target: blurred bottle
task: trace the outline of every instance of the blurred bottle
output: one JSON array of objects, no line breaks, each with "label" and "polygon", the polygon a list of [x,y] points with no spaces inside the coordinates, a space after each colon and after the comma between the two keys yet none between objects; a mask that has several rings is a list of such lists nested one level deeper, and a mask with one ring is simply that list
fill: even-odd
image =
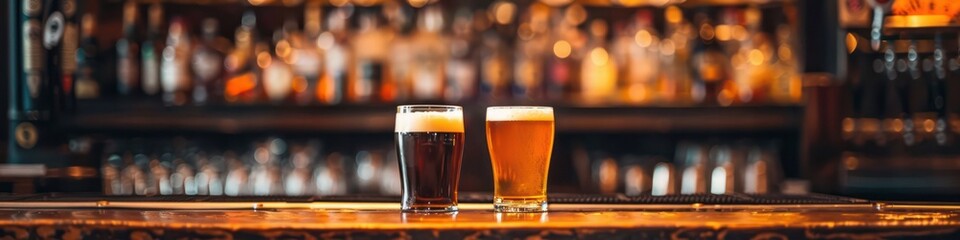
[{"label": "blurred bottle", "polygon": [[227,76],[226,85],[224,89],[224,97],[227,102],[231,103],[238,102],[249,103],[259,99],[259,92],[257,91],[259,83],[259,70],[257,66],[254,48],[257,32],[255,28],[256,24],[256,16],[252,11],[248,11],[243,14],[240,25],[235,32],[235,48],[226,57],[224,61],[224,66]]},{"label": "blurred bottle", "polygon": [[316,44],[321,31],[322,8],[320,2],[308,2],[305,7],[304,14],[304,28],[300,31],[287,29],[288,33],[287,41],[291,44],[292,52],[284,60],[292,65],[294,73],[293,88],[293,98],[296,103],[302,105],[315,101],[315,92],[323,67],[323,52]]},{"label": "blurred bottle", "polygon": [[467,100],[471,100],[475,97],[477,89],[478,65],[478,49],[479,43],[473,27],[473,20],[475,17],[471,11],[467,8],[462,8],[456,11],[452,24],[452,36],[450,36],[448,43],[449,57],[446,64],[446,80],[445,89],[443,95],[447,102],[459,102]]},{"label": "blurred bottle", "polygon": [[703,98],[705,102],[726,106],[733,104],[735,97],[735,93],[726,88],[730,78],[730,66],[728,57],[723,53],[721,48],[717,42],[716,36],[715,25],[706,13],[701,12],[695,16],[696,22],[696,27],[699,31],[699,40],[695,42],[694,48],[691,57],[691,65],[694,69],[693,74],[695,82],[694,91],[694,95],[700,95],[696,89],[701,88],[696,85],[703,86]]},{"label": "blurred bottle", "polygon": [[328,26],[328,31],[321,33],[317,39],[317,46],[324,51],[323,72],[316,87],[316,95],[317,99],[320,103],[329,105],[338,104],[342,102],[346,93],[350,66],[353,57],[349,49],[347,38],[347,27],[350,14],[345,8],[335,9],[331,12],[327,22]]},{"label": "blurred bottle", "polygon": [[582,10],[582,6],[576,4],[572,4],[564,10],[558,9],[553,9],[554,13],[551,14],[551,26],[552,42],[548,43],[550,48],[545,54],[544,70],[545,98],[551,101],[560,101],[567,100],[573,97],[578,80],[582,57],[578,47],[579,43],[583,41],[583,34],[576,26],[582,22],[581,14],[585,14]]},{"label": "blurred bottle", "polygon": [[265,46],[258,44],[257,49],[257,64],[262,70],[262,80],[264,92],[269,100],[274,103],[286,102],[290,99],[293,88],[293,70],[287,62],[292,51],[291,45],[287,39],[283,30],[276,30],[273,35],[273,39],[272,44]]},{"label": "blurred bottle", "polygon": [[392,36],[389,32],[381,28],[378,17],[375,13],[361,13],[358,19],[359,27],[351,39],[352,45],[351,51],[354,56],[350,82],[348,86],[349,99],[353,102],[364,103],[379,101],[387,102],[392,100],[394,96],[390,95],[379,95],[384,86],[384,70],[388,44]]},{"label": "blurred bottle", "polygon": [[161,85],[163,92],[163,98],[165,103],[171,105],[181,105],[185,104],[189,101],[191,94],[191,89],[190,56],[190,52],[191,48],[189,35],[184,22],[178,18],[174,18],[171,22],[167,37],[166,46],[162,52],[161,69]]},{"label": "blurred bottle", "polygon": [[212,18],[208,18],[203,20],[201,27],[201,39],[195,48],[191,60],[194,83],[192,97],[194,103],[202,105],[212,101],[218,101],[223,99],[223,88],[224,84],[223,79],[224,73],[223,64],[224,56],[229,47],[222,41],[218,37],[218,23],[216,19]]},{"label": "blurred bottle", "polygon": [[164,20],[163,15],[163,5],[159,2],[154,2],[148,9],[148,21],[147,36],[142,45],[141,54],[142,88],[144,93],[151,96],[157,95],[160,91],[160,64],[164,47],[164,43],[162,33],[162,25]]},{"label": "blurred bottle", "polygon": [[674,6],[669,6],[664,11],[664,16],[666,23],[664,34],[664,38],[660,41],[659,45],[661,73],[661,82],[659,90],[661,97],[664,101],[683,104],[695,103],[703,101],[703,86],[694,82],[691,73],[693,72],[690,65],[690,60],[694,33],[691,24],[684,19],[682,10],[678,7]]},{"label": "blurred bottle", "polygon": [[96,27],[96,17],[91,13],[84,13],[80,22],[80,47],[77,51],[76,57],[77,59],[77,75],[75,87],[75,91],[77,99],[94,99],[100,97],[100,87],[97,74],[98,64],[97,55],[100,50],[95,37]]},{"label": "blurred bottle", "polygon": [[618,73],[617,62],[611,56],[607,47],[606,40],[608,29],[607,23],[599,19],[591,21],[590,28],[590,33],[591,37],[587,49],[589,49],[581,65],[581,97],[584,103],[591,104],[598,104],[609,103],[614,100],[615,93],[617,86]]},{"label": "blurred bottle", "polygon": [[[513,20],[516,9],[516,4],[506,1],[497,1],[490,5],[489,11],[482,14],[475,14],[476,18],[474,23],[476,28],[481,29],[482,34],[481,38],[482,42],[480,61],[480,84],[481,98],[490,100],[505,99],[509,94],[509,82],[512,76],[513,66],[511,62],[513,51],[505,39],[504,34],[498,29],[508,29]],[[516,33],[510,33],[511,36]]]},{"label": "blurred bottle", "polygon": [[624,102],[631,104],[646,104],[658,100],[658,88],[660,55],[658,47],[659,41],[658,33],[653,26],[653,13],[648,10],[640,10],[636,15],[630,26],[621,29],[615,41],[616,55],[617,61],[623,63],[621,77],[623,81],[619,91]]},{"label": "blurred bottle", "polygon": [[414,99],[431,101],[442,100],[442,96],[445,88],[445,66],[447,59],[447,40],[442,36],[440,32],[443,28],[444,21],[441,8],[438,6],[429,6],[422,9],[417,22],[417,27],[410,38],[411,50],[412,57],[409,70],[412,94]]},{"label": "blurred bottle", "polygon": [[523,100],[542,99],[544,87],[543,81],[544,61],[544,56],[550,47],[550,43],[551,37],[549,29],[550,9],[547,5],[539,2],[534,2],[529,6],[520,19],[517,34],[518,39],[515,41],[514,66],[515,71],[513,76],[512,93],[515,99]]},{"label": "blurred bottle", "polygon": [[[59,89],[55,92],[54,97],[60,111],[69,112],[75,110],[76,93],[74,88],[76,81],[79,76],[78,71],[78,60],[77,55],[80,45],[79,27],[80,19],[77,15],[77,5],[76,0],[64,0],[60,2],[59,11],[63,18],[62,27],[62,34],[59,40],[59,46],[53,46],[53,50],[57,52],[53,55],[59,55],[59,62],[54,64],[59,65],[59,75],[56,79],[59,83]],[[56,30],[56,28],[50,26],[48,21],[47,31]]]},{"label": "blurred bottle", "polygon": [[120,95],[137,95],[140,90],[139,58],[136,56],[139,51],[138,42],[136,38],[137,13],[138,11],[136,1],[131,0],[124,2],[123,9],[123,19],[122,23],[123,29],[123,37],[116,42],[117,60],[117,90]]}]

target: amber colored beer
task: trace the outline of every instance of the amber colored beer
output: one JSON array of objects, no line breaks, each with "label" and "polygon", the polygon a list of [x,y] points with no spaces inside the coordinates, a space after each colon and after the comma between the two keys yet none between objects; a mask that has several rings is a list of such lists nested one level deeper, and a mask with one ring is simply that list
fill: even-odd
[{"label": "amber colored beer", "polygon": [[490,107],[487,111],[486,132],[488,149],[490,154],[494,177],[494,206],[496,211],[505,212],[534,212],[545,211],[547,207],[546,194],[547,177],[554,139],[554,119],[552,107]]}]

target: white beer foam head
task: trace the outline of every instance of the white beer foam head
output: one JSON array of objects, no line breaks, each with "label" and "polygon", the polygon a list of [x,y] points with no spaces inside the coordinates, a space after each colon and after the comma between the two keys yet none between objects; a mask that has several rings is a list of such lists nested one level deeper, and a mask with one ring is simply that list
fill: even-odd
[{"label": "white beer foam head", "polygon": [[487,110],[486,120],[489,121],[553,121],[554,119],[553,108],[547,107],[489,107]]},{"label": "white beer foam head", "polygon": [[395,129],[395,132],[435,132],[458,133],[464,133],[463,119],[463,115],[461,111],[453,111],[451,112],[419,112],[397,113]]}]

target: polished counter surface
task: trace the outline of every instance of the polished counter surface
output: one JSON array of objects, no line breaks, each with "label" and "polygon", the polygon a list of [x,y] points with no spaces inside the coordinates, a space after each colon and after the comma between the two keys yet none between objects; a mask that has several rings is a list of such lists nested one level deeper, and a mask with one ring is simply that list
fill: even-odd
[{"label": "polished counter surface", "polygon": [[[464,204],[458,213],[432,214],[402,213],[391,203],[317,203],[282,205],[276,202],[273,208],[239,209],[204,210],[187,207],[179,209],[137,209],[121,207],[85,208],[0,208],[0,238],[51,238],[63,239],[96,238],[170,239],[174,238],[297,239],[360,239],[379,238],[402,239],[488,239],[547,238],[636,239],[640,238],[707,239],[887,239],[893,238],[934,239],[960,239],[960,207],[952,205],[854,204],[842,205],[751,205],[735,206],[713,205],[647,205],[555,204],[548,213],[496,213],[488,209],[489,204]],[[198,203],[183,202],[169,204],[194,205]]]}]

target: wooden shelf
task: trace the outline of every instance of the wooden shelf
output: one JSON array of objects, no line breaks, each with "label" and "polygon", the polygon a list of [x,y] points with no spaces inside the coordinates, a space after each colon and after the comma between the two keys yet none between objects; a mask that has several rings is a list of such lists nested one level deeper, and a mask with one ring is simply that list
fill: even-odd
[{"label": "wooden shelf", "polygon": [[[188,132],[233,134],[238,133],[309,133],[313,132],[336,133],[388,133],[394,131],[395,105],[291,106],[257,105],[229,106],[192,106],[166,107],[156,103],[103,101],[80,101],[77,113],[64,116],[60,125],[69,130],[91,133],[118,132]],[[711,131],[728,132],[784,130],[799,130],[802,122],[802,107],[797,105],[776,105],[721,107],[713,106],[661,106],[649,107],[627,106],[598,106],[555,106],[557,132],[649,132],[653,133]],[[477,118],[468,121],[482,122],[486,105],[465,105],[467,118]]]},{"label": "wooden shelf", "polygon": [[802,107],[795,105],[778,105],[774,106],[742,106],[728,107],[706,106],[682,107],[615,107],[593,108],[561,108],[556,110],[557,131],[566,132],[682,132],[715,131],[730,132],[784,130],[799,130],[802,123]]}]

